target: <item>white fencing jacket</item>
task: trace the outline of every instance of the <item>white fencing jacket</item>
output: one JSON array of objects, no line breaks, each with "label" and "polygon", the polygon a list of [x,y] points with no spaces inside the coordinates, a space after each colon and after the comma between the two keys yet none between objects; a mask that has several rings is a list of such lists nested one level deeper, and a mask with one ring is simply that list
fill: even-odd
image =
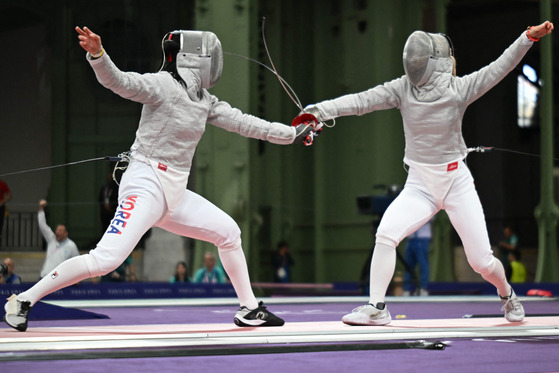
[{"label": "white fencing jacket", "polygon": [[434,72],[428,82],[419,88],[412,85],[405,75],[401,77],[363,92],[343,96],[314,105],[319,111],[322,121],[342,116],[366,114],[378,110],[396,108],[400,110],[403,120],[405,136],[405,160],[425,164],[445,164],[464,158],[468,153],[462,134],[462,119],[467,107],[503,79],[521,60],[533,43],[524,33],[494,62],[476,72],[460,77],[453,76],[453,61],[449,58],[440,58]]},{"label": "white fencing jacket", "polygon": [[249,138],[250,137],[278,144],[291,144],[295,138],[296,128],[279,123],[269,122],[251,115],[246,114],[213,96],[205,89],[200,89],[200,78],[194,72],[186,85],[178,81],[165,71],[143,74],[132,72],[124,72],[118,69],[106,53],[98,59],[92,59],[88,53],[87,58],[101,84],[121,97],[144,104],[135,140],[131,148],[133,158],[151,164],[164,189],[168,207],[171,211],[180,201],[188,181],[188,177],[196,147],[205,130],[206,122]]}]

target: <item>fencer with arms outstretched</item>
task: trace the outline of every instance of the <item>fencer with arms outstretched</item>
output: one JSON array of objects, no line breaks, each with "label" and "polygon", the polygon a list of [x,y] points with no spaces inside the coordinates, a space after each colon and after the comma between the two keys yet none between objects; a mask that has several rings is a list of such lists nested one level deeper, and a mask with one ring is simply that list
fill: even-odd
[{"label": "fencer with arms outstretched", "polygon": [[186,189],[195,149],[205,130],[206,123],[249,137],[284,145],[303,142],[311,128],[304,125],[295,127],[269,122],[241,112],[208,92],[208,88],[216,84],[222,74],[222,46],[216,35],[207,31],[175,31],[167,33],[162,40],[163,61],[159,72],[144,74],[120,71],[111,60],[102,45],[100,36],[88,29],[76,27],[80,44],[87,52],[86,57],[101,84],[122,97],[143,104],[139,126],[131,149],[129,166],[123,174],[119,190],[119,206],[111,223],[96,247],[87,254],[70,259],[58,266],[27,291],[10,297],[5,307],[7,324],[21,331],[26,331],[28,314],[34,304],[48,294],[87,278],[104,275],[114,270],[128,257],[144,233],[153,225],[180,235],[213,243],[218,249],[219,257],[239,298],[240,307],[233,320],[239,326],[282,326],[284,321],[266,309],[262,302],[257,302],[251,287],[247,265],[241,244],[240,228],[231,217],[203,197]]},{"label": "fencer with arms outstretched", "polygon": [[476,191],[471,173],[464,162],[467,152],[461,129],[463,116],[467,107],[494,86],[516,67],[535,41],[553,31],[553,23],[546,21],[523,32],[497,60],[477,71],[462,77],[456,77],[452,43],[446,35],[416,31],[410,35],[404,47],[403,60],[405,75],[360,93],[350,94],[306,107],[304,112],[315,116],[320,121],[348,115],[363,115],[374,111],[394,108],[399,109],[402,117],[405,137],[405,150],[404,161],[409,167],[409,173],[403,190],[384,213],[376,234],[376,243],[370,269],[370,303],[358,307],[342,318],[343,322],[352,325],[384,325],[390,323],[391,317],[385,303],[385,295],[395,269],[397,244],[427,222],[441,209],[445,209],[463,244],[468,261],[472,268],[486,280],[495,286],[502,302],[505,318],[511,322],[523,321],[524,309],[506,278],[502,263],[493,256],[481,203]]}]

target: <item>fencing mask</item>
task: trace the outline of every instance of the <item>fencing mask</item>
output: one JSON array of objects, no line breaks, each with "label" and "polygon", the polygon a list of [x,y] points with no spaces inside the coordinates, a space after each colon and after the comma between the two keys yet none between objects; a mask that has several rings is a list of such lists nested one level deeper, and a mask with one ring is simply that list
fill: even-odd
[{"label": "fencing mask", "polygon": [[206,31],[190,31],[178,30],[166,34],[162,41],[163,61],[160,70],[168,71],[174,75],[178,74],[185,82],[189,82],[192,76],[190,75],[188,69],[198,73],[201,88],[210,88],[214,86],[221,76],[223,65],[223,55],[220,41],[214,33]]},{"label": "fencing mask", "polygon": [[427,33],[422,31],[414,31],[408,38],[404,47],[403,56],[403,63],[405,72],[408,78],[413,85],[420,87],[428,81],[432,74],[436,66],[438,58],[449,58],[453,56],[453,47],[449,37],[444,34]]}]

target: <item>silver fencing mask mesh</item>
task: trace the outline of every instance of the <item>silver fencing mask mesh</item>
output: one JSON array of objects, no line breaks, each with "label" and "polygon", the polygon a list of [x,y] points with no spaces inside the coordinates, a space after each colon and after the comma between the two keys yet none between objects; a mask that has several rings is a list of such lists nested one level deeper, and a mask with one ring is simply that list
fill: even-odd
[{"label": "silver fencing mask mesh", "polygon": [[166,34],[162,42],[163,58],[163,63],[161,69],[169,71],[175,70],[185,81],[189,81],[188,74],[185,69],[197,70],[201,80],[200,88],[210,88],[214,86],[221,76],[223,65],[223,54],[220,41],[214,33],[206,31],[190,31],[178,30]]},{"label": "silver fencing mask mesh", "polygon": [[421,31],[414,31],[408,38],[404,47],[403,56],[403,62],[405,73],[412,84],[419,87],[425,84],[431,76],[436,66],[437,59],[442,58],[450,58],[453,54],[452,45],[449,38],[443,34],[428,33]]}]

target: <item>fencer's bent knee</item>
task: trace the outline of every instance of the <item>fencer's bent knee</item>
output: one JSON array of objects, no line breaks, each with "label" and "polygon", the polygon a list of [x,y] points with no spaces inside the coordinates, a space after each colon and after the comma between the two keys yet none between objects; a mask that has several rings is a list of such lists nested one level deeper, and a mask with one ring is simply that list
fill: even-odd
[{"label": "fencer's bent knee", "polygon": [[497,259],[493,256],[491,255],[488,260],[472,260],[468,259],[469,263],[473,270],[483,276],[491,274],[494,271],[496,264]]},{"label": "fencer's bent knee", "polygon": [[238,225],[231,218],[231,224],[225,229],[218,233],[212,243],[219,249],[226,250],[232,250],[237,248],[241,246],[241,231]]},{"label": "fencer's bent knee", "polygon": [[89,254],[85,254],[86,256],[86,262],[89,272],[92,277],[103,276],[115,270],[127,257],[122,258],[118,256],[112,255],[115,253],[108,250],[102,250],[99,246],[95,249],[91,250]]},{"label": "fencer's bent knee", "polygon": [[398,239],[389,234],[386,234],[386,232],[379,230],[376,235],[376,243],[381,244],[392,247],[396,248],[401,240]]},{"label": "fencer's bent knee", "polygon": [[400,223],[393,220],[382,220],[378,228],[375,236],[376,238],[376,242],[382,244],[392,247],[397,247],[401,241],[405,238],[404,231],[399,224]]},{"label": "fencer's bent knee", "polygon": [[92,255],[88,254],[84,254],[83,256],[89,273],[91,277],[96,277],[101,275],[99,267],[95,259]]},{"label": "fencer's bent knee", "polygon": [[227,244],[219,246],[217,246],[219,251],[229,251],[238,249],[242,249],[242,244],[240,236],[236,241],[232,242],[228,242]]}]

